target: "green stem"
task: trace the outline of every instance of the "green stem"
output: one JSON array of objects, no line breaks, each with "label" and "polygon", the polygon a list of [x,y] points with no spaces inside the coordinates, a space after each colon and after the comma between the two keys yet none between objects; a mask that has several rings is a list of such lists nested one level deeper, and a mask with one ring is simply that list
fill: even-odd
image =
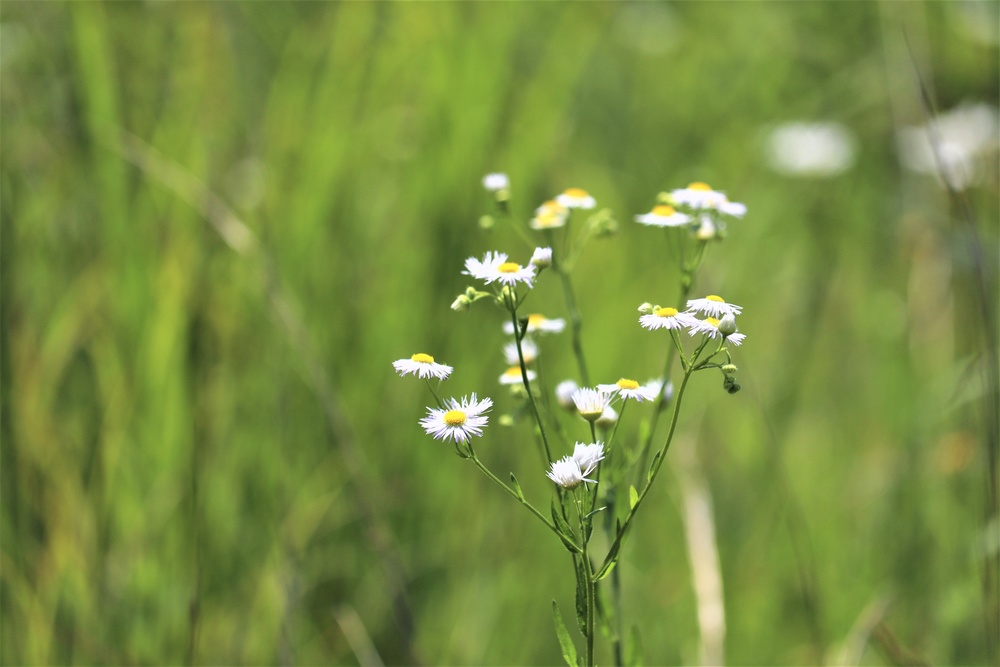
[{"label": "green stem", "polygon": [[524,333],[520,330],[520,326],[517,319],[517,305],[511,296],[507,301],[508,309],[511,315],[511,319],[514,330],[514,336],[517,349],[523,385],[526,391],[533,415],[538,426],[541,436],[545,455],[548,461],[553,461],[548,441],[540,414],[529,381],[521,344]]}]

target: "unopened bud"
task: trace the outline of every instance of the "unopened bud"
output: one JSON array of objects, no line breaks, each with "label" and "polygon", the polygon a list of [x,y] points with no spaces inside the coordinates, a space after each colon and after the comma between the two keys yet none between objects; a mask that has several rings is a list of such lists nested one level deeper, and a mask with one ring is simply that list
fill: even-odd
[{"label": "unopened bud", "polygon": [[478,222],[480,229],[485,230],[491,230],[495,225],[495,221],[493,217],[489,215],[484,215],[480,217]]},{"label": "unopened bud", "polygon": [[500,426],[509,427],[514,426],[514,418],[508,414],[504,414],[499,417],[497,421]]},{"label": "unopened bud", "polygon": [[538,247],[535,250],[530,261],[530,264],[536,267],[539,271],[552,265],[552,247]]},{"label": "unopened bud", "polygon": [[652,314],[658,306],[654,306],[654,305],[648,302],[644,302],[637,309],[640,314],[645,315]]},{"label": "unopened bud", "polygon": [[727,376],[731,376],[738,372],[738,368],[733,364],[726,364],[721,367],[722,372]]},{"label": "unopened bud", "polygon": [[735,319],[734,315],[730,314],[726,314],[720,321],[718,327],[719,331],[725,336],[731,335],[737,331]]},{"label": "unopened bud", "polygon": [[451,305],[451,309],[459,312],[467,310],[471,304],[471,300],[464,294],[460,294]]}]

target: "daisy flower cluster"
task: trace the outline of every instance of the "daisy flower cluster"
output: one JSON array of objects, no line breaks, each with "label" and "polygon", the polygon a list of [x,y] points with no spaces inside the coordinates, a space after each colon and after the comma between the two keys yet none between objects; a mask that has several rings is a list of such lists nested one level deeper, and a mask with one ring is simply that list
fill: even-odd
[{"label": "daisy flower cluster", "polygon": [[683,188],[660,194],[657,203],[650,212],[635,216],[635,221],[646,226],[688,228],[697,239],[704,241],[724,238],[727,221],[743,218],[748,208],[743,203],[730,201],[724,192],[715,190],[704,182],[694,182]]}]

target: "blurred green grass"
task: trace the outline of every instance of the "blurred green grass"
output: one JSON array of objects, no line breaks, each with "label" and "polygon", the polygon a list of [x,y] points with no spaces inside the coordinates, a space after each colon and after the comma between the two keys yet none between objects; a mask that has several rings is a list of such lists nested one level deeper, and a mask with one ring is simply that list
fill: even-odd
[{"label": "blurred green grass", "polygon": [[[569,610],[573,583],[561,547],[416,424],[427,399],[422,386],[393,376],[389,362],[425,350],[458,368],[446,390],[494,395],[500,413],[512,404],[494,385],[501,368],[500,312],[453,313],[447,306],[463,288],[463,258],[489,249],[528,252],[509,228],[483,233],[475,222],[490,206],[478,180],[490,170],[510,173],[520,214],[570,185],[585,187],[623,221],[619,237],[588,246],[575,278],[592,374],[600,382],[658,373],[662,351],[634,325],[636,304],[675,298],[674,273],[654,233],[629,222],[662,190],[703,179],[748,204],[750,213],[712,253],[698,286],[742,304],[744,393],[729,398],[710,379],[695,385],[682,436],[693,439],[712,492],[727,604],[727,659],[734,664],[798,664],[832,660],[866,606],[891,595],[885,623],[903,647],[935,663],[982,664],[989,660],[981,587],[985,451],[967,369],[978,347],[965,238],[951,223],[954,212],[933,179],[900,171],[893,141],[899,123],[923,123],[903,29],[942,106],[998,98],[997,49],[968,39],[957,3],[0,3],[3,441],[0,605],[3,663],[340,664],[359,660],[344,620],[354,611],[384,661],[438,664],[555,664],[560,661],[549,612],[552,596]],[[627,622],[638,625],[649,665],[697,660],[697,626],[676,486],[671,480],[652,499],[658,510],[639,517],[622,566]],[[763,169],[760,128],[799,117],[835,120],[853,129],[861,147],[854,170],[827,181],[791,180]],[[269,261],[227,247],[196,205],[124,158],[121,133],[139,138],[223,198],[254,233]],[[532,498],[549,492],[527,430],[502,428],[494,421],[479,449],[499,471],[512,470]],[[986,184],[968,192],[988,251],[991,294],[996,295],[997,172],[994,158]],[[331,426],[311,363],[275,309],[275,297],[301,322],[347,427]],[[413,624],[411,635],[377,541],[380,527],[401,566]],[[546,368],[561,378],[574,374],[569,350],[545,340]],[[559,292],[543,280],[534,298],[552,316],[562,315]],[[865,665],[888,661],[872,644],[860,656]],[[340,456],[347,448],[358,456],[356,471]]]}]

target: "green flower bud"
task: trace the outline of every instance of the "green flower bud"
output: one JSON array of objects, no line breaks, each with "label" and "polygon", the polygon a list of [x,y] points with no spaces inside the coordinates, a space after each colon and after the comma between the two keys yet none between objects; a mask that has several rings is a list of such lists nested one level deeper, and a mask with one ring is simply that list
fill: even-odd
[{"label": "green flower bud", "polygon": [[484,215],[480,217],[478,222],[480,229],[485,230],[491,230],[495,225],[495,221],[493,217],[489,215]]},{"label": "green flower bud", "polygon": [[644,302],[637,309],[639,313],[643,315],[651,314],[660,306],[655,306],[648,302]]},{"label": "green flower bud", "polygon": [[735,320],[735,317],[731,314],[726,314],[720,321],[718,327],[719,331],[725,336],[731,335],[737,331]]}]

